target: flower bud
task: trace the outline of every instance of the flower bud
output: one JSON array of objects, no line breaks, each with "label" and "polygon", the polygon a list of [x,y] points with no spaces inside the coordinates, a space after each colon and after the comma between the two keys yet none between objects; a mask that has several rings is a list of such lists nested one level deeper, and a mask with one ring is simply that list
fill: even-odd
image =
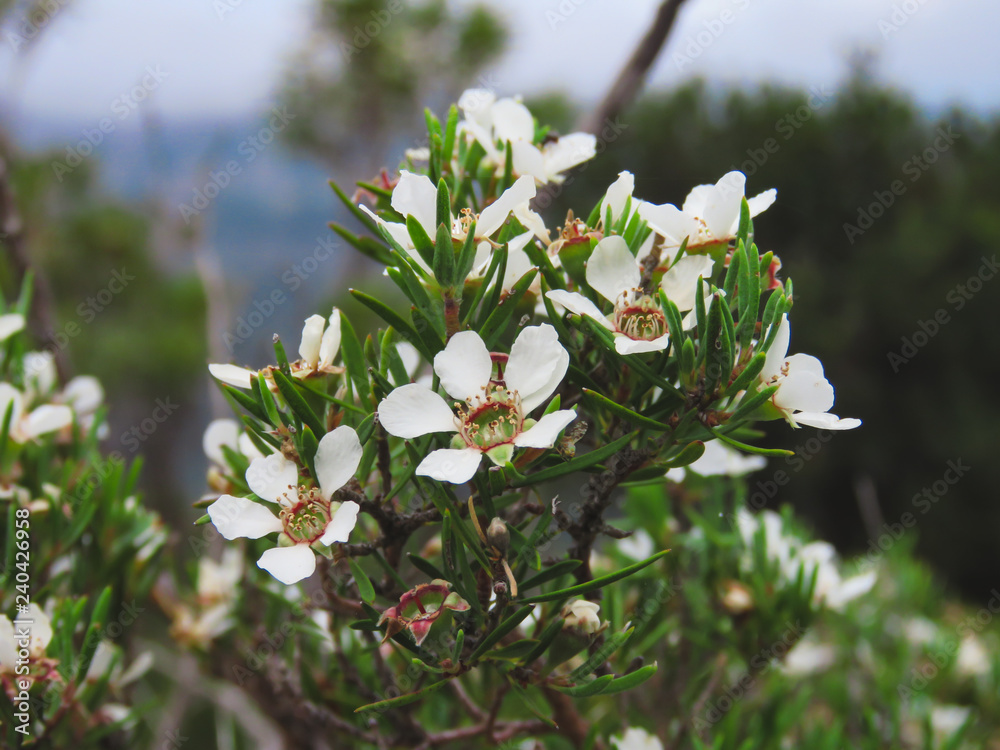
[{"label": "flower bud", "polygon": [[600,619],[598,615],[599,603],[580,599],[566,604],[560,614],[564,619],[563,629],[575,629],[582,633],[589,635],[599,632],[602,628]]},{"label": "flower bud", "polygon": [[494,517],[489,526],[486,534],[488,542],[502,554],[505,555],[509,547],[510,539],[509,532],[506,524],[504,520],[498,517]]},{"label": "flower bud", "polygon": [[742,584],[734,580],[730,580],[723,583],[720,594],[723,606],[732,614],[742,614],[754,608],[754,600],[748,588]]}]

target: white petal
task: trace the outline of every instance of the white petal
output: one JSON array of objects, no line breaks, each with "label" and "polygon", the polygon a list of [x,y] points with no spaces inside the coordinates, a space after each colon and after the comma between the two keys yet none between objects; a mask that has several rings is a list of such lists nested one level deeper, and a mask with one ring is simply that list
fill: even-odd
[{"label": "white petal", "polygon": [[511,348],[511,352],[503,374],[507,388],[519,391],[523,409],[526,414],[548,399],[564,377],[569,365],[569,354],[559,342],[556,330],[548,324],[523,328]]},{"label": "white petal", "polygon": [[18,313],[9,313],[0,315],[0,341],[4,341],[12,335],[22,330],[25,326],[25,320],[24,316]]},{"label": "white petal", "polygon": [[613,331],[614,327],[592,301],[578,293],[561,290],[551,290],[546,295],[550,300],[576,314],[588,317],[597,321],[609,330]]},{"label": "white petal", "polygon": [[465,90],[458,100],[458,105],[466,117],[486,127],[492,127],[492,109],[496,99],[495,93],[487,89],[476,88]]},{"label": "white petal", "polygon": [[834,609],[840,609],[849,602],[863,595],[872,589],[876,583],[877,573],[873,570],[842,581],[839,587],[829,592],[825,599],[826,605]]},{"label": "white petal", "polygon": [[58,378],[54,354],[49,351],[33,351],[25,354],[23,362],[24,366],[25,380],[31,385],[27,386],[36,393],[45,394],[49,393],[54,387]]},{"label": "white petal", "polygon": [[713,184],[704,184],[696,186],[690,190],[681,208],[683,212],[690,216],[703,218],[706,207],[711,199],[717,186]]},{"label": "white petal", "polygon": [[8,408],[13,404],[10,423],[12,427],[19,421],[23,408],[24,396],[17,388],[10,384],[5,382],[0,382],[0,424],[1,424]]},{"label": "white petal", "polygon": [[612,220],[616,222],[623,212],[626,203],[632,195],[634,188],[634,177],[631,172],[621,171],[616,181],[607,190],[601,205],[600,218],[604,218],[609,207],[611,208]]},{"label": "white petal", "polygon": [[251,378],[256,377],[257,373],[248,369],[229,364],[209,364],[208,368],[211,375],[224,383],[240,388],[247,389],[251,389]]},{"label": "white petal", "polygon": [[323,497],[329,499],[335,491],[344,486],[356,473],[361,459],[363,450],[355,430],[348,426],[342,425],[323,436],[319,443],[314,460],[317,478]]},{"label": "white petal", "polygon": [[790,374],[779,381],[779,386],[773,397],[774,404],[778,409],[809,412],[827,412],[834,404],[834,390],[831,384],[823,377],[807,371],[791,372]]},{"label": "white petal", "polygon": [[32,438],[58,430],[73,424],[73,412],[70,407],[63,405],[44,404],[33,410],[27,417],[21,427],[22,432],[26,438]]},{"label": "white petal", "polygon": [[6,672],[13,673],[17,657],[17,647],[14,637],[14,629],[13,624],[6,615],[0,615],[0,673]]},{"label": "white petal", "polygon": [[778,331],[766,354],[765,363],[760,375],[761,379],[765,381],[780,373],[788,349],[790,336],[790,326],[788,322],[787,314],[783,314],[779,324]]},{"label": "white petal", "polygon": [[294,494],[299,480],[297,465],[278,452],[265,457],[254,459],[250,464],[246,472],[245,478],[250,489],[259,497],[267,501],[276,502],[285,497],[287,493]]},{"label": "white petal", "polygon": [[67,403],[79,414],[85,414],[92,413],[99,408],[104,398],[104,392],[99,380],[93,376],[83,375],[72,378],[62,390],[62,399]]},{"label": "white petal", "polygon": [[596,137],[588,133],[577,132],[560,137],[557,141],[546,144],[543,148],[546,171],[552,180],[559,174],[592,158],[596,155]]},{"label": "white petal", "polygon": [[479,334],[473,331],[463,331],[453,335],[443,351],[439,352],[434,359],[434,370],[438,375],[446,392],[454,398],[467,401],[483,393],[491,378],[493,366],[489,351]]},{"label": "white petal", "polygon": [[520,447],[545,448],[551,448],[562,431],[571,422],[576,418],[576,410],[561,410],[545,415],[534,425],[528,430],[517,435],[514,440],[514,445]]},{"label": "white petal", "polygon": [[766,466],[766,459],[758,455],[745,455],[717,440],[713,440],[705,443],[705,451],[702,456],[687,467],[702,476],[717,476],[721,475],[738,476],[757,470]]},{"label": "white petal", "polygon": [[476,227],[476,237],[490,237],[503,225],[512,211],[517,207],[527,203],[535,197],[536,191],[533,177],[525,175],[521,177],[492,203],[481,211]]},{"label": "white petal", "polygon": [[283,584],[290,585],[296,583],[312,575],[316,567],[316,556],[307,544],[298,544],[287,547],[278,547],[266,550],[259,559],[257,565],[268,572]]},{"label": "white petal", "polygon": [[701,225],[693,216],[680,210],[671,204],[656,205],[645,203],[639,206],[640,215],[654,231],[666,238],[668,246],[678,246],[688,237],[696,239]]},{"label": "white petal", "polygon": [[718,239],[725,239],[731,236],[734,228],[738,224],[742,200],[745,194],[745,175],[737,170],[723,176],[718,182],[714,190],[708,193],[708,200],[701,215],[705,222],[710,233]]},{"label": "white petal", "polygon": [[[265,454],[260,451],[246,432],[241,432],[237,442],[238,450],[246,457],[252,460],[263,457]],[[268,449],[273,452],[274,448],[268,446]]]},{"label": "white petal", "polygon": [[314,314],[305,321],[301,336],[301,341],[298,352],[301,359],[315,369],[318,363],[320,346],[326,321],[322,316]]},{"label": "white petal", "polygon": [[28,605],[28,611],[18,615],[14,622],[15,627],[22,620],[32,620],[30,627],[31,641],[29,649],[32,654],[41,655],[52,639],[53,633],[50,620],[43,610],[36,603],[32,603]]},{"label": "white petal", "polygon": [[207,508],[207,512],[217,530],[228,540],[239,538],[257,539],[274,532],[280,532],[283,527],[279,519],[267,508],[248,499],[229,495],[223,495]]},{"label": "white petal", "polygon": [[467,482],[473,477],[481,462],[482,454],[479,450],[472,448],[464,449],[439,449],[432,452],[422,460],[416,470],[416,475],[427,476],[438,481],[445,481],[455,484],[461,484]]},{"label": "white petal", "polygon": [[[680,312],[685,312],[694,308],[697,294],[697,281],[699,277],[710,280],[713,264],[712,259],[706,255],[684,256],[670,267],[663,277],[661,286],[668,298],[676,304]],[[703,288],[708,289],[707,283]]]},{"label": "white petal", "polygon": [[515,283],[531,270],[533,263],[523,248],[533,239],[533,233],[528,231],[508,241],[508,252],[502,289],[508,292]]},{"label": "white petal", "polygon": [[547,177],[545,161],[543,153],[529,141],[523,140],[511,142],[513,171],[519,175],[528,175],[543,184],[549,181]]},{"label": "white petal", "polygon": [[819,377],[824,377],[824,369],[820,360],[813,356],[799,353],[786,357],[785,364],[789,373],[800,372],[809,372]]},{"label": "white petal", "polygon": [[364,212],[381,227],[385,229],[398,246],[416,258],[420,257],[411,252],[413,248],[412,240],[404,223],[386,221],[365,205],[359,203],[359,208]]},{"label": "white petal", "polygon": [[355,501],[346,501],[338,507],[320,540],[322,544],[329,545],[348,541],[349,535],[356,525],[360,506]]},{"label": "white petal", "polygon": [[433,182],[425,175],[417,175],[404,170],[400,174],[400,178],[392,193],[391,204],[392,208],[404,216],[413,216],[423,228],[430,238],[435,238],[437,224],[436,217],[437,189]]},{"label": "white petal", "polygon": [[458,430],[455,417],[451,409],[442,397],[422,384],[412,383],[394,389],[378,406],[378,419],[387,432],[395,436],[409,439],[435,432],[454,432]]},{"label": "white petal", "polygon": [[341,334],[340,311],[335,307],[329,319],[329,324],[321,340],[319,351],[319,365],[322,367],[330,366],[335,358],[339,350],[341,342]]},{"label": "white petal", "polygon": [[239,439],[242,432],[240,426],[234,419],[214,419],[207,427],[203,435],[202,446],[206,457],[215,464],[221,467],[228,466],[221,446],[226,446],[235,451],[239,450]]},{"label": "white petal", "polygon": [[534,138],[534,120],[529,110],[522,103],[510,98],[505,98],[495,102],[491,109],[492,124],[495,137],[503,143],[521,141],[531,142]]},{"label": "white petal", "polygon": [[769,189],[747,200],[751,218],[757,216],[773,204],[776,199],[776,189]]},{"label": "white petal", "polygon": [[665,350],[669,343],[669,333],[652,340],[638,340],[632,339],[622,334],[616,334],[614,341],[616,351],[623,355],[645,353]]},{"label": "white petal", "polygon": [[841,418],[836,415],[824,412],[799,412],[792,415],[797,424],[811,426],[819,429],[838,430],[845,430],[854,429],[862,425],[861,420],[854,418]]},{"label": "white petal", "polygon": [[624,291],[637,288],[641,281],[641,271],[625,240],[621,236],[613,235],[603,239],[598,243],[586,264],[586,278],[588,285],[609,301],[614,303]]}]

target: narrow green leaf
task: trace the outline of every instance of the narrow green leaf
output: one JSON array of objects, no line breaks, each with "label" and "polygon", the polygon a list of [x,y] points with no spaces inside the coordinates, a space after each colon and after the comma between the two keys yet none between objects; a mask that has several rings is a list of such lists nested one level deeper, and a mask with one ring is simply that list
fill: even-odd
[{"label": "narrow green leaf", "polygon": [[421,224],[414,215],[406,215],[406,226],[412,242],[416,250],[428,267],[433,267],[434,257],[434,244]]},{"label": "narrow green leaf", "polygon": [[362,600],[370,604],[374,602],[375,592],[372,583],[364,571],[356,560],[352,558],[348,561]]},{"label": "narrow green leaf", "polygon": [[505,636],[511,632],[533,611],[534,607],[530,605],[525,605],[520,608],[513,614],[506,618],[498,624],[496,628],[484,637],[477,645],[470,656],[468,661],[473,662],[477,660],[488,650]]},{"label": "narrow green leaf", "polygon": [[637,435],[639,431],[634,431],[598,449],[593,450],[568,462],[526,476],[511,482],[510,486],[514,488],[527,485],[532,485],[542,482],[549,481],[560,476],[585,468],[605,460],[626,445]]},{"label": "narrow green leaf", "polygon": [[488,348],[492,346],[505,328],[518,304],[527,292],[538,272],[538,268],[533,268],[516,282],[510,292],[491,313],[480,330],[480,335]]},{"label": "narrow green leaf", "polygon": [[537,574],[521,582],[518,587],[520,591],[526,591],[539,586],[552,580],[557,579],[575,570],[582,562],[578,560],[565,560],[554,564]]},{"label": "narrow green leaf", "polygon": [[445,679],[427,686],[416,692],[402,695],[389,699],[368,704],[359,708],[355,709],[354,713],[359,713],[369,711],[375,711],[382,712],[389,709],[409,704],[437,691],[446,686],[449,680]]},{"label": "narrow green leaf", "polygon": [[668,549],[659,552],[643,561],[626,567],[612,573],[575,586],[526,598],[524,603],[541,603],[576,596],[581,596],[593,590],[601,588],[631,575],[643,569],[672,551]]},{"label": "narrow green leaf", "polygon": [[582,390],[582,399],[591,406],[599,408],[616,415],[629,422],[635,427],[642,427],[657,431],[670,431],[670,426],[644,416],[610,399],[595,391],[586,388]]},{"label": "narrow green leaf", "polygon": [[622,632],[617,632],[608,636],[605,641],[582,665],[571,672],[568,676],[573,681],[580,680],[592,673],[606,661],[620,648],[628,641],[634,631],[634,626]]},{"label": "narrow green leaf", "polygon": [[[341,348],[343,360],[350,376],[363,402],[369,401],[371,397],[371,391],[361,345],[353,327],[346,315],[341,315],[341,331],[342,335]],[[325,434],[322,430],[316,434]]]},{"label": "narrow green leaf", "polygon": [[634,688],[642,684],[652,677],[656,672],[658,668],[656,664],[652,664],[640,668],[626,675],[615,678],[610,685],[602,691],[602,695],[610,695],[626,691]]},{"label": "narrow green leaf", "polygon": [[321,420],[298,391],[296,386],[292,380],[278,369],[272,372],[274,381],[289,407],[293,412],[304,424],[308,425],[315,435],[325,435],[326,431]]}]

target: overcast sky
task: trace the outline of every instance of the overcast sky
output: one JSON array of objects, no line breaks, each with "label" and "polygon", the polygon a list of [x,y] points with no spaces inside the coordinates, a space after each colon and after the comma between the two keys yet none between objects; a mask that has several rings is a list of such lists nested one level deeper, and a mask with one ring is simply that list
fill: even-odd
[{"label": "overcast sky", "polygon": [[[152,92],[158,114],[168,121],[249,114],[269,106],[288,55],[299,47],[308,32],[312,0],[73,0],[52,0],[61,6],[36,44],[18,23],[5,27],[0,45],[0,100],[7,116],[44,116],[75,120],[82,127],[109,114],[117,99],[148,77],[147,70],[160,71]],[[1000,4],[995,0],[688,0],[668,45],[654,66],[652,86],[667,86],[700,74],[714,81],[750,84],[770,79],[807,86],[835,85],[843,79],[852,50],[867,49],[876,55],[879,77],[910,91],[922,103],[934,109],[953,103],[966,103],[981,111],[996,111],[1000,102],[1000,46],[993,40],[1000,23]],[[508,18],[512,34],[510,50],[489,77],[502,95],[565,88],[579,100],[595,98],[606,89],[651,19],[659,0],[507,0],[493,5]]]}]

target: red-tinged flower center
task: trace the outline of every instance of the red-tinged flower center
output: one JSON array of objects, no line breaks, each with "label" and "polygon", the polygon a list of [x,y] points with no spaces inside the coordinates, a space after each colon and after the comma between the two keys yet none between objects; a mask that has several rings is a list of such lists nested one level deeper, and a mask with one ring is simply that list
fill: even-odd
[{"label": "red-tinged flower center", "polygon": [[462,421],[461,436],[467,445],[486,451],[496,446],[510,443],[522,431],[523,415],[520,396],[516,391],[510,391],[502,384],[492,381],[485,390],[485,394],[474,403],[458,405],[459,417]]},{"label": "red-tinged flower center", "polygon": [[616,330],[631,339],[650,341],[662,337],[667,331],[667,323],[664,315],[652,298],[647,295],[638,296],[634,291],[626,294],[615,306],[614,319]]},{"label": "red-tinged flower center", "polygon": [[331,509],[330,502],[322,497],[318,489],[314,488],[307,490],[300,488],[297,502],[280,510],[279,517],[284,527],[284,533],[295,542],[312,544],[320,539],[324,533],[331,519]]}]

